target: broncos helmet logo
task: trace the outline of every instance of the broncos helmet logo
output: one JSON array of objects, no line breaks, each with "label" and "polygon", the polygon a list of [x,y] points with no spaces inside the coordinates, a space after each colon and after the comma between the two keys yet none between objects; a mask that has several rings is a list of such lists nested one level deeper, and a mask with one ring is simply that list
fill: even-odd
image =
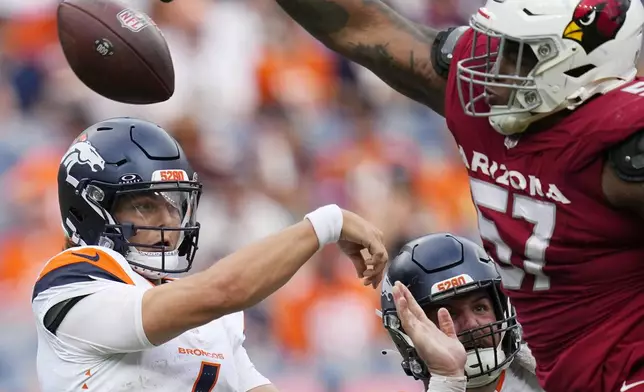
[{"label": "broncos helmet logo", "polygon": [[79,182],[77,179],[70,175],[71,169],[76,165],[88,165],[93,172],[103,171],[105,167],[105,161],[98,153],[94,147],[88,141],[83,141],[73,144],[68,150],[61,163],[65,167],[67,174],[66,181],[76,187]]},{"label": "broncos helmet logo", "polygon": [[381,289],[381,296],[386,298],[387,301],[394,302],[393,293],[393,286],[388,276],[385,276],[385,277],[382,282]]},{"label": "broncos helmet logo", "polygon": [[563,34],[563,38],[572,40],[578,42],[584,49],[587,55],[606,42],[615,38],[624,24],[632,0],[581,0],[575,9],[572,20],[567,26]]}]

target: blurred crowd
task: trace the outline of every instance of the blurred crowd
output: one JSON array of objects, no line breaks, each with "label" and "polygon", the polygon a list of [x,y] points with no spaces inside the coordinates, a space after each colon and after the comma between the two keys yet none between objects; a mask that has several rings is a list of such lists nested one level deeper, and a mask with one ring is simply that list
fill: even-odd
[{"label": "blurred crowd", "polygon": [[[35,334],[30,310],[31,286],[44,261],[62,249],[63,240],[57,204],[56,174],[60,157],[75,136],[95,121],[118,116],[136,116],[159,123],[179,140],[206,186],[198,214],[203,229],[194,271],[202,270],[239,247],[291,224],[316,207],[331,202],[360,213],[383,228],[391,253],[410,238],[432,231],[449,231],[476,238],[475,211],[471,204],[466,173],[442,118],[390,89],[369,72],[331,53],[285,16],[271,0],[183,0],[169,4],[148,0],[130,0],[125,2],[148,13],[165,33],[175,64],[176,92],[168,102],[146,106],[127,106],[104,99],[83,86],[70,71],[58,44],[55,18],[56,0],[1,0],[0,9],[0,332],[0,392],[35,392]],[[381,356],[381,350],[392,348],[374,311],[379,305],[379,292],[361,286],[350,264],[331,247],[321,252],[280,291],[260,305],[246,312],[247,347],[258,368],[284,391],[333,392],[366,391],[421,391],[421,386],[402,374],[397,356]],[[467,24],[468,15],[482,2],[477,0],[396,0],[388,3],[417,22],[437,27]]]}]

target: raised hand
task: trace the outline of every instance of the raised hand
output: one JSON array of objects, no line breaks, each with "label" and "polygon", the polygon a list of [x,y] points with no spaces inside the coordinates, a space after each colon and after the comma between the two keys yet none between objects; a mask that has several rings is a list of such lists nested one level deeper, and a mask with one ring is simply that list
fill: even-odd
[{"label": "raised hand", "polygon": [[364,285],[371,285],[375,289],[382,279],[384,270],[388,259],[388,255],[383,240],[383,233],[372,224],[354,213],[343,209],[343,226],[338,246],[352,261],[359,277],[364,279]]},{"label": "raised hand", "polygon": [[405,332],[411,339],[418,354],[427,366],[430,374],[452,377],[459,377],[464,375],[464,367],[467,359],[466,350],[457,337],[453,321],[448,311],[444,307],[438,310],[438,327],[430,320],[407,288],[399,282],[395,282],[393,289],[393,294],[398,316]]}]

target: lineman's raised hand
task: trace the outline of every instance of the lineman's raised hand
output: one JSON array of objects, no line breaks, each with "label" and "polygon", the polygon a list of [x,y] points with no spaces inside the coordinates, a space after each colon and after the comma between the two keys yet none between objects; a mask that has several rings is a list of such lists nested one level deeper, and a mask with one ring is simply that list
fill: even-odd
[{"label": "lineman's raised hand", "polygon": [[407,288],[399,282],[395,282],[393,289],[393,294],[398,316],[405,332],[411,339],[418,354],[427,366],[430,374],[451,377],[459,377],[464,376],[464,368],[466,361],[466,350],[457,337],[454,324],[448,311],[444,308],[439,309],[438,314],[439,328],[430,320]]}]

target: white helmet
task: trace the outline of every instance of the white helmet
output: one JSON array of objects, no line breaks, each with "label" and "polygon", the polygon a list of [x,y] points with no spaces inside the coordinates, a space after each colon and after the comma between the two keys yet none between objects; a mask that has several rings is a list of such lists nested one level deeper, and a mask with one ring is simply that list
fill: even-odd
[{"label": "white helmet", "polygon": [[[640,0],[488,0],[469,21],[474,33],[471,56],[458,61],[457,68],[460,99],[466,114],[478,117],[489,117],[490,124],[499,132],[506,135],[523,132],[533,122],[548,115],[567,108],[572,110],[596,94],[604,94],[634,79],[637,73],[636,64],[642,44],[642,26],[644,22],[644,8]],[[501,74],[499,66],[508,43],[519,47],[513,74]],[[486,98],[490,95],[486,88],[509,87],[512,91],[507,105],[486,105]],[[532,51],[538,62],[528,75],[522,76],[518,73],[525,51]]]}]

